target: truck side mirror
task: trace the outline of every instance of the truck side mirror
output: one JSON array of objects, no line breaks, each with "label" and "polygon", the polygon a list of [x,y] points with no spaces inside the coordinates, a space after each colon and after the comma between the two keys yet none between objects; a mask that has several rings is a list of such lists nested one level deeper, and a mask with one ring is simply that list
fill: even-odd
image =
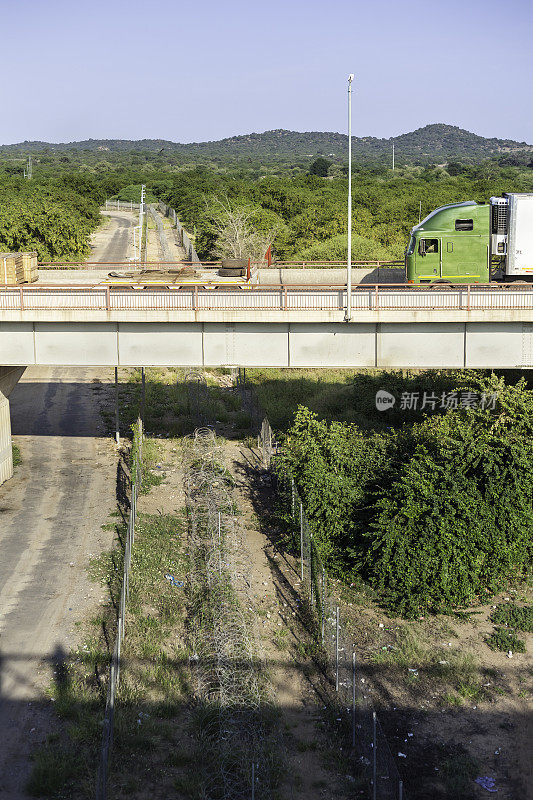
[{"label": "truck side mirror", "polygon": [[424,256],[426,255],[425,245],[425,241],[424,239],[420,239],[419,243],[419,247],[418,249],[419,255]]}]

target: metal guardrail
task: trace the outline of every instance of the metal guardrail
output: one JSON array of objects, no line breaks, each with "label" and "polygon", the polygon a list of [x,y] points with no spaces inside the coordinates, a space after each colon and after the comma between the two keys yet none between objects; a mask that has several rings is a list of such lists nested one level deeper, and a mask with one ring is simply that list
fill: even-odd
[{"label": "metal guardrail", "polygon": [[[322,287],[265,285],[254,287],[244,285],[210,288],[197,285],[184,287],[162,286],[145,287],[98,285],[45,286],[31,284],[14,286],[0,286],[0,311],[83,310],[122,311],[126,310],[159,311],[243,310],[272,311],[343,311],[346,307],[346,288],[341,286]],[[410,311],[415,310],[449,311],[500,310],[533,310],[533,286],[469,285],[459,288],[422,288],[388,284],[379,285],[361,284],[352,290],[352,312],[378,312],[382,310]]]},{"label": "metal guardrail", "polygon": [[120,660],[122,643],[126,634],[126,606],[129,595],[129,575],[135,535],[137,495],[141,485],[142,471],[142,455],[143,433],[142,422],[139,417],[134,430],[134,434],[131,469],[130,473],[131,491],[130,506],[124,548],[124,561],[121,591],[117,619],[117,631],[111,661],[105,713],[103,723],[102,741],[98,771],[96,793],[96,800],[106,800],[107,794],[109,760],[112,746],[115,708],[120,675]]}]

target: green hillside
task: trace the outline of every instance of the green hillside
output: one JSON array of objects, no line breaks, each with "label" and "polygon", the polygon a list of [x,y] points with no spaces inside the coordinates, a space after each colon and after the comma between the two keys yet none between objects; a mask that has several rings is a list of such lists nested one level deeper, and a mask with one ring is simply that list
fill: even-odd
[{"label": "green hillside", "polygon": [[[347,138],[345,134],[330,132],[297,132],[280,129],[226,138],[222,140],[183,144],[159,139],[127,140],[90,140],[66,143],[27,142],[0,146],[0,154],[51,153],[64,152],[119,153],[128,151],[179,156],[185,159],[237,160],[246,159],[263,162],[305,159],[317,155],[323,155],[335,161],[346,160]],[[396,150],[397,163],[438,163],[453,159],[474,162],[496,155],[500,156],[507,153],[533,152],[533,146],[525,142],[483,137],[451,125],[433,124],[387,140],[374,137],[353,137],[353,152],[355,161],[370,162],[389,160],[393,142]]]}]

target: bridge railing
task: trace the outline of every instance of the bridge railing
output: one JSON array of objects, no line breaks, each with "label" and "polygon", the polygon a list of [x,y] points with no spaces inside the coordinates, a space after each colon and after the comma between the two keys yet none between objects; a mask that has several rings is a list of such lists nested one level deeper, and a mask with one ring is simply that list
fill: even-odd
[{"label": "bridge railing", "polygon": [[[299,311],[343,311],[346,307],[346,286],[323,287],[264,285],[257,287],[233,285],[216,288],[205,288],[199,285],[183,287],[154,286],[145,288],[102,285],[38,286],[34,285],[0,286],[0,311],[81,310],[122,311],[127,310],[162,311],[238,310]],[[403,310],[422,310],[449,311],[533,309],[533,286],[474,285],[457,288],[420,288],[389,284],[377,285],[364,284],[354,287],[352,294],[352,310],[355,315],[358,311]]]}]

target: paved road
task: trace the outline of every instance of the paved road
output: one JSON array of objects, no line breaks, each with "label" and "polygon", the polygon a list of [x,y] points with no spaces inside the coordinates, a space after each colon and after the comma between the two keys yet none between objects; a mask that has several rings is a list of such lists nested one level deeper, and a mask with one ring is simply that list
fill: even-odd
[{"label": "paved road", "polygon": [[114,263],[127,261],[133,257],[133,233],[132,228],[138,224],[138,214],[130,212],[103,211],[102,215],[108,218],[109,222],[95,232],[91,238],[91,254],[87,261],[96,261],[108,263]]},{"label": "paved road", "polygon": [[110,390],[92,382],[94,375],[111,377],[111,370],[29,368],[11,395],[13,435],[22,452],[23,462],[12,479],[0,488],[0,703],[0,797],[26,798],[23,788],[29,769],[28,757],[34,744],[44,739],[50,728],[50,705],[39,701],[53,677],[53,666],[61,652],[67,653],[76,639],[74,623],[104,595],[100,587],[87,581],[85,570],[89,555],[110,546],[111,533],[100,530],[114,506],[116,459],[112,443],[104,435],[96,395]]}]

